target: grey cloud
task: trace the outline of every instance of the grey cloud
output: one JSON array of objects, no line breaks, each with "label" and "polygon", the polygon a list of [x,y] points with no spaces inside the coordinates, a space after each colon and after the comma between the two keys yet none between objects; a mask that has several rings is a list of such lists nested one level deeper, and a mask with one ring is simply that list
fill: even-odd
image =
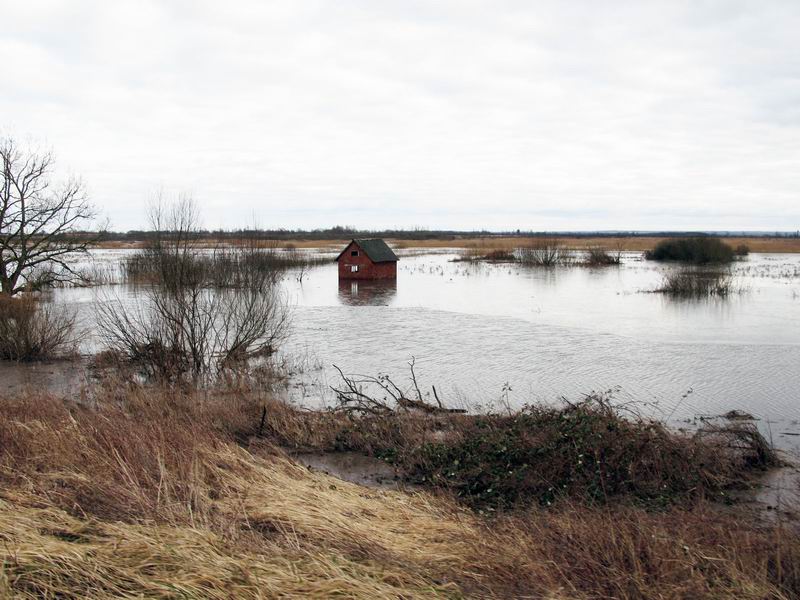
[{"label": "grey cloud", "polygon": [[788,228],[800,227],[800,35],[800,5],[793,1],[737,2],[500,2],[453,0],[441,2],[321,2],[57,1],[2,4],[2,18],[15,24],[0,34],[0,53],[11,57],[0,102],[0,128],[21,136],[31,135],[54,146],[64,167],[82,173],[117,228],[142,227],[145,199],[156,188],[191,191],[202,205],[208,226],[242,226],[255,214],[264,225],[316,227],[342,222],[366,227],[405,226],[518,228]]}]

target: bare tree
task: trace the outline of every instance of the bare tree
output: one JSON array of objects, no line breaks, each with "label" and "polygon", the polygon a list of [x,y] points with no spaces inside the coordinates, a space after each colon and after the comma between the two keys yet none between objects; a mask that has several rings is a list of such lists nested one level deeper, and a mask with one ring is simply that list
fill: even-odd
[{"label": "bare tree", "polygon": [[70,280],[77,276],[68,260],[71,255],[86,251],[92,240],[85,237],[80,238],[74,235],[94,218],[95,212],[87,197],[84,186],[80,179],[70,178],[60,185],[53,184],[52,177],[55,164],[51,153],[21,149],[12,138],[0,139],[0,169],[2,173],[0,184],[0,293],[13,295],[23,290],[35,273],[41,284],[49,284]]}]

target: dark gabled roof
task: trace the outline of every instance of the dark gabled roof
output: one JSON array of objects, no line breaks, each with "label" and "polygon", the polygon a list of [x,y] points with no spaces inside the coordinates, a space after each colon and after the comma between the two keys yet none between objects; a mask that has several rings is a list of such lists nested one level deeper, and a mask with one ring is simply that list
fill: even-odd
[{"label": "dark gabled roof", "polygon": [[352,243],[357,244],[370,260],[375,263],[386,262],[397,262],[399,259],[387,244],[381,239],[353,239],[335,259],[337,262]]}]

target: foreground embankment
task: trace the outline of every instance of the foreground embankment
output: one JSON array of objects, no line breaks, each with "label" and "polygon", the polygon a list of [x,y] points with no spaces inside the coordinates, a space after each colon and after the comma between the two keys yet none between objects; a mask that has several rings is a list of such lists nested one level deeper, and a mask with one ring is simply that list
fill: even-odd
[{"label": "foreground embankment", "polygon": [[[94,392],[86,407],[38,393],[0,398],[0,596],[35,598],[194,597],[511,598],[791,598],[800,593],[800,544],[790,522],[764,522],[716,502],[713,497],[772,460],[746,437],[713,438],[740,446],[729,452],[715,442],[678,440],[653,426],[644,430],[587,406],[514,417],[472,419],[465,415],[311,413],[242,391],[199,392],[112,385]],[[313,472],[289,460],[283,447],[356,448],[379,455],[395,445],[395,462],[405,468],[428,469],[439,481],[413,493],[369,489]],[[552,496],[552,505],[502,493],[506,502],[463,494],[458,482],[481,481],[481,470],[508,462],[527,474],[530,490],[541,490],[539,477],[555,477],[557,455],[559,473],[575,474],[575,486]],[[613,479],[616,493],[587,493],[579,487]],[[522,467],[537,447],[546,449],[539,466]],[[425,461],[411,449],[421,438],[427,439]],[[514,477],[490,475],[510,487]],[[605,435],[622,449],[612,455]],[[659,485],[670,491],[659,504]],[[464,469],[458,465],[472,453],[472,460]],[[487,518],[480,510],[496,507]]]}]

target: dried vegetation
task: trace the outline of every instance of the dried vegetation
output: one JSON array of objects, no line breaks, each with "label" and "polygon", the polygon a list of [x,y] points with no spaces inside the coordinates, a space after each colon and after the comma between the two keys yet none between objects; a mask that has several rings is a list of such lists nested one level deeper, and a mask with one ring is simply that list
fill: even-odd
[{"label": "dried vegetation", "polygon": [[567,499],[548,509],[530,507],[487,519],[441,495],[372,490],[314,473],[288,460],[258,432],[260,414],[266,405],[270,431],[282,426],[287,437],[304,428],[307,415],[263,398],[257,401],[236,393],[203,394],[112,385],[97,408],[83,408],[41,395],[0,399],[0,595],[23,598],[209,597],[494,598],[792,598],[800,591],[800,543],[786,524],[761,524],[717,511],[705,503],[653,513],[624,502],[597,506]]},{"label": "dried vegetation", "polygon": [[0,359],[5,360],[28,361],[58,358],[75,353],[78,339],[75,333],[75,314],[66,308],[46,303],[41,303],[34,295],[20,295],[13,297],[0,293]]}]

